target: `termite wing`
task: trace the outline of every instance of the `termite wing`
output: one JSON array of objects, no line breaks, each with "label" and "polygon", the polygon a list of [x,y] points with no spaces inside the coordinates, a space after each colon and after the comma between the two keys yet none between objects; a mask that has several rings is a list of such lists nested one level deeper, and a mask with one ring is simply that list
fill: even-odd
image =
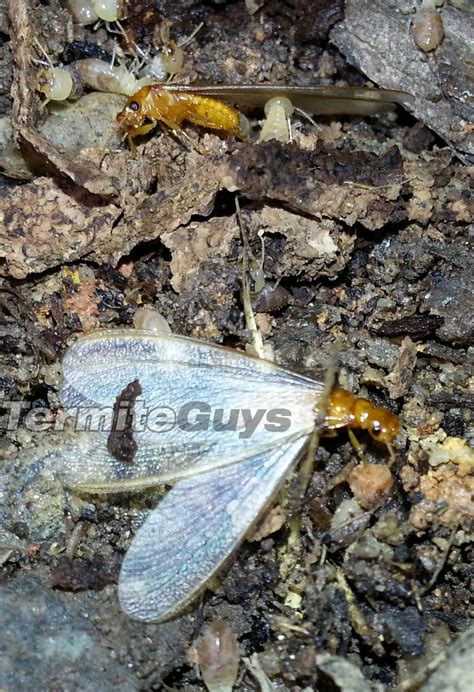
[{"label": "termite wing", "polygon": [[[80,432],[59,454],[66,481],[77,492],[120,492],[137,490],[169,482],[176,483],[138,531],[124,559],[119,579],[119,598],[122,610],[134,619],[159,622],[179,613],[197,594],[245,536],[251,526],[273,498],[280,485],[300,457],[318,419],[325,418],[318,407],[325,384],[238,351],[187,338],[125,329],[94,333],[75,342],[66,353],[63,364],[64,384],[60,394],[67,413],[114,410],[125,392],[135,391],[132,397],[134,410],[133,451],[128,459],[118,455],[110,444],[111,430]],[[225,412],[224,420],[219,412],[218,421],[212,415],[214,411]],[[229,424],[232,411],[240,414]]]},{"label": "termite wing", "polygon": [[213,98],[219,98],[234,104],[259,108],[263,108],[266,102],[275,97],[287,97],[294,106],[310,114],[318,115],[345,114],[352,114],[365,116],[393,110],[396,104],[407,104],[415,99],[412,95],[403,91],[365,87],[341,86],[315,86],[273,85],[269,84],[253,85],[246,84],[236,85],[212,85],[200,84],[185,85],[174,83],[160,85],[161,89],[175,93],[196,94]]}]

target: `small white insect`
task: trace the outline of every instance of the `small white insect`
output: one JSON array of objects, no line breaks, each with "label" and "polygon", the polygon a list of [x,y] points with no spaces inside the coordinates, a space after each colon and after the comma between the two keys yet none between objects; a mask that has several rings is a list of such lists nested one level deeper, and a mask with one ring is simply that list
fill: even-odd
[{"label": "small white insect", "polygon": [[56,67],[49,61],[48,66],[38,71],[35,77],[35,89],[46,96],[45,104],[51,101],[61,101],[77,99],[82,95],[84,88],[88,87],[101,92],[122,94],[127,96],[131,96],[144,86],[152,84],[155,80],[149,76],[138,79],[123,65],[113,65],[103,60],[96,58],[86,58],[62,67]]},{"label": "small white insect", "polygon": [[74,22],[81,25],[87,25],[95,23],[101,20],[107,23],[116,22],[123,17],[125,5],[125,0],[66,0],[66,6],[71,13]]},{"label": "small white insect", "polygon": [[46,51],[39,41],[35,40],[35,44],[40,53],[43,55],[44,59],[32,59],[32,63],[44,65],[41,69],[36,72],[33,82],[35,90],[43,94],[46,98],[42,105],[46,105],[50,101],[55,101],[59,102],[80,97],[83,90],[82,80],[67,67],[60,67],[54,66],[51,59]]},{"label": "small white insect", "polygon": [[244,537],[296,463],[314,429],[318,405],[325,385],[244,353],[179,336],[167,336],[135,330],[116,330],[91,334],[75,342],[64,356],[61,398],[70,415],[98,410],[95,421],[128,399],[124,390],[134,384],[133,454],[123,460],[110,445],[111,431],[79,433],[58,455],[68,483],[78,492],[128,492],[175,481],[174,485],[136,534],[123,562],[119,580],[119,601],[124,612],[134,619],[160,621],[178,614],[197,594]]},{"label": "small white insect", "polygon": [[79,74],[85,85],[99,91],[121,94],[131,96],[142,87],[153,83],[152,79],[148,77],[141,79],[136,79],[134,75],[125,67],[120,65],[112,65],[102,60],[94,58],[90,58],[77,61],[71,64],[70,68]]},{"label": "small white insect", "polygon": [[157,54],[153,56],[148,55],[137,46],[135,47],[138,54],[142,59],[144,64],[139,73],[139,77],[153,77],[155,82],[163,82],[168,78],[172,78],[182,70],[185,60],[185,53],[183,48],[191,42],[204,25],[203,21],[196,27],[190,35],[179,43],[176,43],[171,37],[170,33],[173,22],[166,20],[162,22],[160,29],[162,44]]},{"label": "small white insect", "polygon": [[443,21],[440,13],[437,8],[443,6],[443,0],[421,0],[421,4],[417,9],[413,22],[412,31],[412,35],[415,43],[419,48],[425,52],[430,52],[436,49],[440,44],[444,37],[444,30]]},{"label": "small white insect", "polygon": [[75,86],[75,82],[71,73],[65,69],[51,66],[38,71],[35,76],[35,87],[37,91],[43,94],[46,98],[45,104],[50,101],[54,101],[58,102],[66,100],[82,93],[82,84],[77,92]]},{"label": "small white insect", "polygon": [[195,663],[209,692],[232,692],[238,673],[240,658],[239,647],[235,636],[228,622],[224,620],[220,620],[211,623],[191,649],[189,658],[191,662]]},{"label": "small white insect", "polygon": [[144,331],[150,331],[171,335],[171,329],[168,323],[162,315],[156,310],[150,307],[147,306],[143,307],[139,307],[135,312],[133,319],[133,324],[136,329]]},{"label": "small white insect", "polygon": [[291,122],[290,118],[294,111],[294,106],[288,98],[279,96],[271,99],[265,104],[264,109],[266,118],[263,123],[262,129],[260,134],[259,141],[262,142],[274,139],[283,143],[289,143],[292,137],[291,132]]}]

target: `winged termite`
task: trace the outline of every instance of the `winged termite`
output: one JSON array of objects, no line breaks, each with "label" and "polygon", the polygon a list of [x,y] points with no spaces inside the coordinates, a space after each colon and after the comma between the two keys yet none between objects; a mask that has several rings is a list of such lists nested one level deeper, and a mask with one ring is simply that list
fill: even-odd
[{"label": "winged termite", "polygon": [[[127,329],[95,333],[78,340],[66,353],[63,364],[64,384],[60,393],[65,408],[81,432],[59,452],[59,459],[68,483],[78,492],[124,492],[153,486],[174,480],[175,484],[138,531],[124,559],[119,580],[119,598],[122,609],[134,619],[161,621],[175,615],[195,597],[244,537],[250,527],[270,503],[283,480],[294,467],[310,439],[317,419],[329,430],[345,425],[366,428],[372,436],[390,445],[399,428],[395,416],[366,402],[358,419],[357,405],[348,416],[337,389],[330,395],[327,410],[322,409],[324,380],[309,378],[245,353],[183,337]],[[133,427],[127,419],[127,450],[133,437],[133,454],[124,459],[110,443],[110,423],[116,424],[121,403],[131,402],[133,409]]]},{"label": "winged termite", "polygon": [[135,137],[151,131],[160,122],[176,132],[182,131],[182,122],[187,121],[206,128],[219,130],[242,139],[247,139],[247,133],[242,124],[242,115],[231,104],[263,108],[266,102],[275,97],[286,97],[298,108],[309,114],[356,114],[366,116],[390,110],[398,103],[403,104],[411,101],[413,97],[406,92],[360,87],[310,86],[246,85],[204,85],[154,84],[142,88],[129,98],[124,108],[117,116],[117,120],[133,150]]}]

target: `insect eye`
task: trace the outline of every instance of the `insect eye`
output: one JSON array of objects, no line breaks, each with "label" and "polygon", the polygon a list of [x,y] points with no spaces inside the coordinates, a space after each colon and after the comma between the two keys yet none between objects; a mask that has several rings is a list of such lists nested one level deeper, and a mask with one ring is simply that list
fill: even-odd
[{"label": "insect eye", "polygon": [[371,431],[372,436],[377,437],[382,431],[382,429],[380,423],[377,421],[372,424]]},{"label": "insect eye", "polygon": [[140,104],[136,101],[131,101],[128,106],[130,110],[134,111],[138,111],[140,108]]}]

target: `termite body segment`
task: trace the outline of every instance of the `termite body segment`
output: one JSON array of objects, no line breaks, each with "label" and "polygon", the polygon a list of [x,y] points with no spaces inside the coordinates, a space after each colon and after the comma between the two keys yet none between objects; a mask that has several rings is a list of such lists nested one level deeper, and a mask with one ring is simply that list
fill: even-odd
[{"label": "termite body segment", "polygon": [[405,92],[358,87],[308,87],[265,85],[198,85],[156,84],[142,88],[130,97],[123,110],[118,114],[117,120],[133,150],[133,139],[152,130],[160,121],[175,131],[181,131],[181,123],[185,120],[210,129],[219,130],[242,139],[247,139],[246,129],[243,125],[243,117],[230,103],[261,108],[271,99],[277,97],[287,97],[295,107],[312,114],[349,114],[370,115],[394,109],[394,104],[410,102],[414,98]]},{"label": "termite body segment", "polygon": [[129,99],[125,107],[117,116],[117,121],[126,134],[127,140],[132,150],[134,149],[134,138],[147,133],[156,127],[160,121],[172,130],[179,133],[182,129],[181,124],[185,120],[199,126],[222,131],[245,140],[245,134],[241,127],[241,118],[239,112],[231,106],[219,100],[193,93],[183,93],[168,90],[162,85],[158,84],[144,87]]}]

